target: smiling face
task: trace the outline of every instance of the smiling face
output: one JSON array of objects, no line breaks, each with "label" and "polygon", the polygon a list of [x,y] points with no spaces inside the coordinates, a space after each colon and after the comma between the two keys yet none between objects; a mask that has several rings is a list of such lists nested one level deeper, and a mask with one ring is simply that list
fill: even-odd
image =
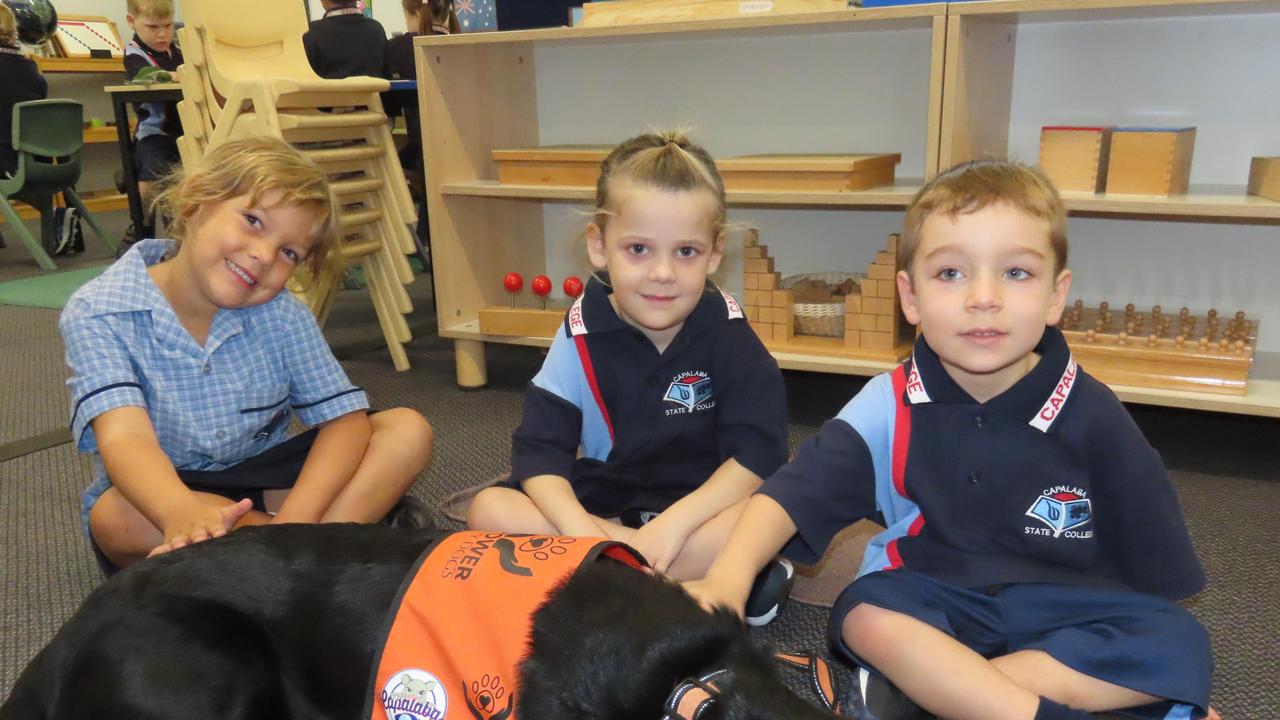
[{"label": "smiling face", "polygon": [[317,218],[315,210],[304,205],[281,204],[281,191],[267,191],[253,203],[248,195],[241,195],[199,209],[190,221],[188,233],[174,262],[174,288],[185,286],[191,291],[188,297],[194,307],[205,306],[212,315],[219,308],[227,309],[249,307],[267,302],[283,290],[289,277],[310,251]]},{"label": "smiling face", "polygon": [[126,15],[127,22],[145,45],[158,52],[168,52],[173,39],[174,31],[174,25],[172,16],[163,18],[144,13],[136,15]]},{"label": "smiling face", "polygon": [[897,283],[906,319],[917,325],[951,377],[974,398],[982,403],[1008,389],[1029,371],[1039,359],[1032,353],[1047,326],[1059,322],[1070,286],[1071,271],[1055,268],[1055,257],[1049,241],[1049,223],[1003,202],[971,212],[953,215],[937,212],[925,219],[910,269],[898,273]]},{"label": "smiling face", "polygon": [[608,270],[613,292],[610,299],[621,318],[647,335],[660,350],[665,348],[697,305],[704,290],[707,276],[718,268],[723,252],[723,238],[718,236],[713,222],[716,204],[710,193],[702,190],[672,191],[621,181],[611,190],[618,207],[602,229],[592,222],[587,229],[588,251],[591,262],[597,269]]}]

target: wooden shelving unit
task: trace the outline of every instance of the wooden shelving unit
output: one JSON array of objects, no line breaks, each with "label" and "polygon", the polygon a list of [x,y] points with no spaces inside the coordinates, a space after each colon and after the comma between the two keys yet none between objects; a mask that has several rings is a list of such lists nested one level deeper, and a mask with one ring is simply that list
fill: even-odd
[{"label": "wooden shelving unit", "polygon": [[33,59],[42,73],[124,73],[123,58],[105,59],[48,57],[34,56]]},{"label": "wooden shelving unit", "polygon": [[[806,67],[810,75],[778,74],[776,68],[805,64],[795,51],[811,44],[886,47],[879,38],[916,40],[926,32],[927,96],[855,120],[828,122],[829,152],[849,151],[847,144],[899,122],[923,120],[924,134],[916,147],[857,148],[905,152],[895,186],[851,193],[729,193],[731,206],[812,213],[901,210],[927,177],[966,158],[1010,155],[1016,36],[1021,25],[1263,15],[1280,18],[1278,0],[982,0],[974,2],[861,9],[819,14],[620,27],[568,28],[423,38],[416,41],[428,176],[428,200],[437,277],[440,335],[456,340],[459,384],[476,387],[485,383],[485,343],[546,346],[548,339],[487,336],[479,332],[478,309],[509,302],[498,280],[511,268],[527,274],[547,271],[549,254],[564,253],[564,237],[547,237],[546,206],[591,203],[593,188],[500,185],[489,153],[494,149],[572,142],[601,142],[597,113],[614,125],[613,142],[653,126],[676,126],[688,121],[678,113],[622,121],[609,105],[627,101],[629,92],[651,98],[668,90],[691,97],[690,106],[725,101],[726,93],[703,99],[715,87],[682,88],[683,73],[671,73],[661,56],[672,53],[714,65],[718,71],[755,91],[762,110],[745,118],[719,118],[694,127],[697,140],[735,135],[743,124],[758,123],[764,138],[805,131],[804,107],[787,116],[772,95],[780,78],[805,84],[805,106],[818,112],[831,97],[850,92],[851,75],[892,73],[901,57],[878,58],[873,67]],[[1181,221],[1249,225],[1280,225],[1280,203],[1245,195],[1243,175],[1238,186],[1193,186],[1189,195],[1169,198],[1079,193],[1063,194],[1072,216],[1127,222]],[[1115,387],[1124,401],[1280,418],[1280,352],[1259,352],[1245,397]],[[796,370],[869,375],[889,370],[891,365],[796,353],[778,353],[780,366]],[[565,138],[562,104],[578,108],[584,136]],[[621,60],[595,75],[575,67],[611,64],[615,51]],[[747,45],[750,62],[721,61]],[[565,81],[541,66],[572,70]],[[599,81],[584,88],[570,84],[584,77]],[[756,146],[750,152],[775,152],[775,147]],[[791,240],[765,237],[764,244]],[[923,162],[905,162],[909,154]]]}]

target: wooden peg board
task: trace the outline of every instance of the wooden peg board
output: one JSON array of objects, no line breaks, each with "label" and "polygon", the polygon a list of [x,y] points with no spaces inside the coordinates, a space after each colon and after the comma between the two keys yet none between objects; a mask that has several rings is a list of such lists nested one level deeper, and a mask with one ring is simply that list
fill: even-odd
[{"label": "wooden peg board", "polygon": [[54,43],[61,57],[76,58],[89,58],[95,50],[108,52],[114,58],[123,57],[125,44],[122,40],[114,22],[103,16],[79,15],[60,15],[58,22],[58,26],[54,36]]},{"label": "wooden peg board", "polygon": [[519,337],[532,337],[553,338],[564,320],[566,307],[553,306],[549,303],[547,309],[503,306],[490,306],[479,310],[479,325],[481,333],[488,335]]},{"label": "wooden peg board", "polygon": [[1105,383],[1161,389],[1196,391],[1217,394],[1244,395],[1256,344],[1258,320],[1241,311],[1222,316],[1215,308],[1203,314],[1193,313],[1186,307],[1170,311],[1159,305],[1146,309],[1102,303],[1095,307],[1085,307],[1083,301],[1078,300],[1066,308],[1060,326],[1077,361],[1093,376]]}]

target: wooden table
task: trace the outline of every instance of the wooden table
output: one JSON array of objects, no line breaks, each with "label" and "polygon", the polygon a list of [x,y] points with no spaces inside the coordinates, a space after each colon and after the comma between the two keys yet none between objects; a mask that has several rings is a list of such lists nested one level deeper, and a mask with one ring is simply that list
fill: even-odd
[{"label": "wooden table", "polygon": [[140,240],[145,220],[133,159],[135,142],[130,127],[127,108],[129,103],[156,102],[176,102],[182,99],[181,85],[177,83],[160,83],[149,85],[114,85],[103,87],[111,98],[117,133],[117,141],[121,159],[125,190],[131,220]]}]

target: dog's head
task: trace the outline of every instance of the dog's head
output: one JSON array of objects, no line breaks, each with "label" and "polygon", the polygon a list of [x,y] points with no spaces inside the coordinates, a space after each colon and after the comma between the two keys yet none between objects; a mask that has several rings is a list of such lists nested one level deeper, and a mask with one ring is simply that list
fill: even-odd
[{"label": "dog's head", "polygon": [[517,716],[524,718],[555,718],[569,720],[662,720],[671,692],[687,680],[717,674],[707,685],[713,698],[699,720],[825,720],[836,717],[795,696],[780,679],[775,657],[749,640],[739,620],[728,610],[707,614],[677,584],[604,560],[582,568],[534,614],[529,656],[521,666]]}]

